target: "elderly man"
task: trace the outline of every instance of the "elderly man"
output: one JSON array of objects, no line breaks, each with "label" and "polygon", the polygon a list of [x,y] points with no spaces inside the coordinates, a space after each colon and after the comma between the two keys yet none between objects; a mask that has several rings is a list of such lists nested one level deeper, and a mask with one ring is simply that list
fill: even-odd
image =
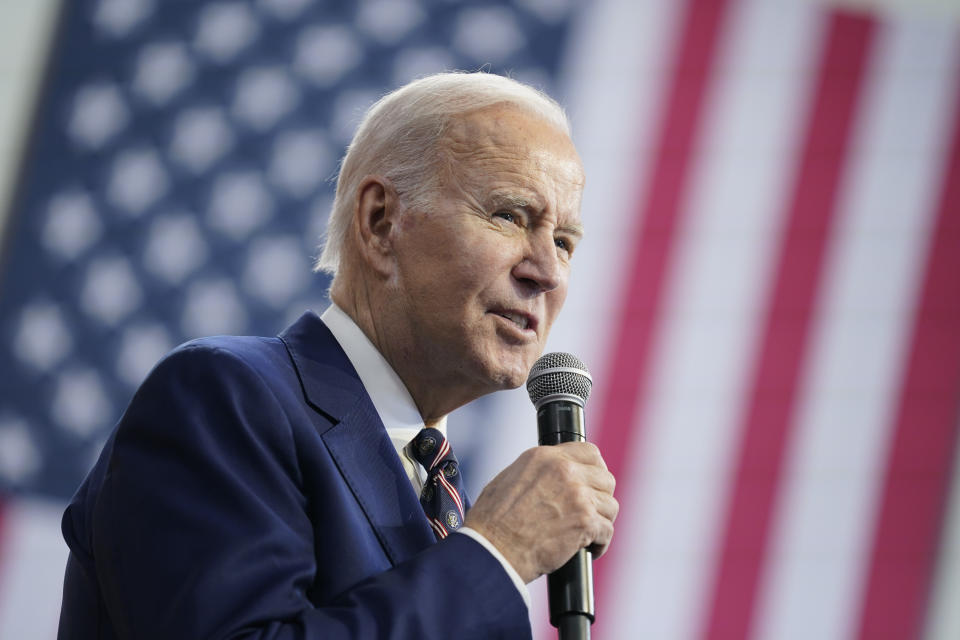
[{"label": "elderly man", "polygon": [[470,507],[446,438],[445,415],[481,395],[522,385],[565,298],[571,257],[581,233],[579,209],[583,175],[563,113],[552,100],[517,82],[488,74],[441,74],[413,82],[375,103],[360,126],[343,162],[320,268],[334,272],[331,307],[320,317],[307,313],[277,338],[218,337],[188,342],[161,361],[138,390],[101,457],[64,515],[63,530],[70,549],[59,638],[529,638],[525,583],[556,569],[583,546],[601,554],[610,540],[617,511],[612,479],[595,447],[581,442],[530,449],[492,481]]}]

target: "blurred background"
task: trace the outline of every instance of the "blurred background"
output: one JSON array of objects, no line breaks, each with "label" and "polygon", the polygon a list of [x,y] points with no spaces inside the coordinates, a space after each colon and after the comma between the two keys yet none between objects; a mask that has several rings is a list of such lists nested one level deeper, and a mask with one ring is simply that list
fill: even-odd
[{"label": "blurred background", "polygon": [[[954,0],[531,0],[460,2],[453,0],[1,0],[0,5],[0,639],[55,638],[66,550],[59,533],[60,515],[143,376],[164,353],[184,340],[213,333],[274,335],[305,309],[324,310],[328,280],[309,271],[330,205],[337,162],[363,109],[386,91],[423,74],[451,68],[505,73],[544,89],[567,106],[588,177],[582,212],[588,235],[578,250],[567,306],[551,337],[552,348],[581,356],[595,376],[586,427],[617,477],[621,513],[610,553],[596,562],[597,639],[960,639],[960,475],[956,467],[960,413],[960,4]],[[456,413],[450,429],[474,492],[535,439],[534,413],[522,389],[485,398]],[[532,619],[538,638],[550,638],[542,579],[534,585]]]}]

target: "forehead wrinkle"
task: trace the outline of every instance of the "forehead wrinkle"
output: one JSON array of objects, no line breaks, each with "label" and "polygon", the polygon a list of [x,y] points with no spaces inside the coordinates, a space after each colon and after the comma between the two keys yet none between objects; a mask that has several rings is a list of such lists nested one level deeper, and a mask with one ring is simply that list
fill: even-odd
[{"label": "forehead wrinkle", "polygon": [[[524,127],[504,126],[502,113],[516,113],[520,110],[512,109],[502,111],[495,106],[484,109],[465,113],[449,121],[441,138],[454,153],[469,153],[476,148],[486,147],[493,150],[506,147],[520,148],[529,137]],[[518,137],[518,133],[524,134]]]},{"label": "forehead wrinkle", "polygon": [[[441,188],[453,188],[479,205],[516,207],[530,212],[545,213],[559,207],[554,213],[563,218],[567,203],[553,200],[563,194],[576,193],[578,210],[584,181],[583,169],[575,149],[565,133],[540,120],[514,117],[517,113],[513,108],[500,111],[491,108],[462,116],[449,122],[436,149]],[[582,228],[576,221],[570,220],[557,227],[577,237],[582,236]]]},{"label": "forehead wrinkle", "polygon": [[[532,152],[520,145],[515,145],[513,149],[485,147],[481,148],[469,142],[463,151],[448,149],[441,163],[445,183],[465,187],[469,185],[480,186],[486,178],[492,181],[485,186],[489,190],[487,194],[477,194],[485,201],[496,205],[541,211],[550,208],[551,194],[560,194],[567,188],[580,193],[583,186],[583,173],[579,165],[555,169],[543,160],[550,155],[545,151],[542,158],[536,150]],[[514,158],[526,158],[522,170],[508,162]]]},{"label": "forehead wrinkle", "polygon": [[[543,143],[543,132],[549,130],[569,141],[567,134],[549,123],[531,114],[525,114],[521,108],[494,106],[464,114],[448,122],[439,141],[437,152],[445,156],[448,161],[470,159],[476,161],[492,160],[497,161],[511,156],[518,158],[530,157],[532,148],[535,156],[537,148],[552,145]],[[576,186],[583,187],[582,167],[577,167]],[[507,116],[521,114],[520,122]],[[576,158],[576,152],[570,141],[570,149]],[[535,160],[539,168],[542,162]]]}]

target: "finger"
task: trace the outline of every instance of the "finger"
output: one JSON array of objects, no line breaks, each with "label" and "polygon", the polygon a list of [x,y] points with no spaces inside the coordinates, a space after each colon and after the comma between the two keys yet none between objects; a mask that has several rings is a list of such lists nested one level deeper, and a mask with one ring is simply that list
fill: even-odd
[{"label": "finger", "polygon": [[611,523],[615,521],[619,512],[619,503],[612,495],[597,493],[595,496],[595,508],[598,514]]},{"label": "finger", "polygon": [[599,449],[595,444],[588,442],[566,442],[553,446],[554,450],[560,451],[567,457],[571,459],[585,464],[596,465],[606,469],[606,466]]},{"label": "finger", "polygon": [[581,469],[582,478],[589,487],[607,494],[613,495],[616,487],[616,479],[609,471],[595,467],[589,466]]},{"label": "finger", "polygon": [[594,557],[600,557],[607,551],[614,532],[614,528],[612,523],[605,520],[599,530],[593,541],[586,548],[593,553]]}]

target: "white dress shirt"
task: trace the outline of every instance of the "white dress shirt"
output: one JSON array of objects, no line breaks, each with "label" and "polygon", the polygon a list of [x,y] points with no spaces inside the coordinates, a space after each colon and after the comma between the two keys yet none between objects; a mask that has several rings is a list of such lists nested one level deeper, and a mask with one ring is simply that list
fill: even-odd
[{"label": "white dress shirt", "polygon": [[[334,336],[357,372],[398,454],[404,469],[418,496],[426,479],[426,470],[409,454],[408,445],[425,425],[418,409],[403,382],[389,364],[350,316],[332,302],[321,318]],[[528,590],[517,572],[501,553],[480,533],[468,527],[462,527],[456,531],[474,539],[490,552],[501,564],[515,585],[528,608],[530,603]],[[446,435],[446,415],[434,427]]]}]

